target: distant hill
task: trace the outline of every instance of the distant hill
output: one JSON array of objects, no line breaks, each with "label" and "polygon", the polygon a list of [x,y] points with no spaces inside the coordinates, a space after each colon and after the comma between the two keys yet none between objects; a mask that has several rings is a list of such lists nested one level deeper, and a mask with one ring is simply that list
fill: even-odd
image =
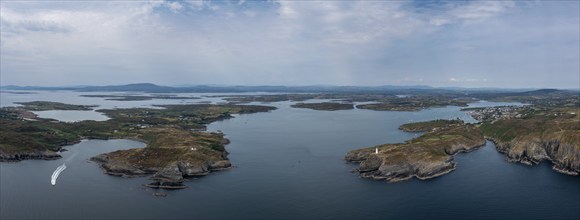
[{"label": "distant hill", "polygon": [[561,90],[553,89],[538,89],[540,90],[536,90],[523,92],[520,94],[531,95],[546,95],[551,94],[563,92]]},{"label": "distant hill", "polygon": [[162,93],[183,93],[187,92],[204,93],[223,93],[256,92],[304,93],[313,92],[374,92],[397,91],[403,91],[407,93],[413,93],[418,91],[433,90],[433,87],[425,86],[378,86],[374,87],[356,86],[213,86],[205,85],[178,87],[162,86],[151,83],[136,83],[134,84],[99,86],[87,86],[65,87],[22,86],[16,86],[12,85],[0,87],[1,90],[69,90],[85,92],[139,92]]},{"label": "distant hill", "polygon": [[428,91],[433,94],[456,93],[460,92],[473,94],[482,93],[508,94],[527,95],[532,96],[563,92],[572,92],[574,91],[551,89],[543,89],[528,91],[521,89],[492,89],[446,88],[438,88],[420,85],[414,86],[395,86],[391,85],[377,86],[327,86],[323,85],[307,86],[232,86],[210,85],[182,86],[184,87],[161,86],[151,83],[133,83],[135,84],[98,86],[80,86],[58,87],[32,86],[20,86],[10,85],[0,87],[0,90],[66,90],[86,92],[137,92],[160,93],[232,93],[255,92],[290,93],[316,93],[320,92],[337,93],[381,93],[404,94],[416,94]]},{"label": "distant hill", "polygon": [[120,85],[102,86],[90,86],[77,89],[76,90],[85,92],[106,91],[119,91],[126,92],[124,91],[145,92],[170,92],[176,89],[177,88],[165,86],[160,86],[150,83],[137,83],[135,84]]}]

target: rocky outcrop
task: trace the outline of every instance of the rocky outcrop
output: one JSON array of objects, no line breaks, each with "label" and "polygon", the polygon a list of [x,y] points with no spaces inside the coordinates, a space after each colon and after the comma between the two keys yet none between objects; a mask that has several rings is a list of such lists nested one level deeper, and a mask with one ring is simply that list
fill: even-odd
[{"label": "rocky outcrop", "polygon": [[486,137],[490,140],[494,142],[498,151],[506,154],[508,161],[513,162],[518,162],[529,165],[534,165],[539,163],[544,160],[548,160],[552,162],[554,170],[565,174],[574,175],[578,175],[580,172],[580,151],[579,147],[568,143],[563,143],[559,140],[555,139],[549,140],[541,140],[540,138],[536,138],[529,140],[524,140],[516,139],[509,142],[502,142],[492,138]]},{"label": "rocky outcrop", "polygon": [[164,166],[141,166],[137,164],[128,163],[126,160],[120,160],[107,154],[102,154],[91,158],[91,160],[99,163],[104,172],[111,175],[126,177],[138,177],[142,176],[153,175],[151,178],[154,182],[144,185],[153,188],[176,189],[182,189],[187,187],[182,184],[189,178],[194,177],[198,177],[207,175],[211,172],[228,169],[232,167],[231,163],[227,159],[217,160],[207,160],[202,162],[196,161],[181,160],[170,163]]},{"label": "rocky outcrop", "polygon": [[46,151],[23,152],[13,153],[7,153],[0,151],[0,162],[18,162],[18,161],[34,159],[39,160],[54,160],[62,158],[63,157],[55,152],[46,150]]},{"label": "rocky outcrop", "polygon": [[431,158],[415,160],[406,159],[404,160],[397,160],[392,158],[387,155],[373,154],[361,154],[349,152],[346,157],[347,162],[360,162],[358,170],[360,177],[381,180],[385,180],[391,182],[396,182],[409,179],[413,177],[424,180],[440,176],[455,170],[455,163],[453,160],[453,156],[449,155],[445,159],[431,160]]},{"label": "rocky outcrop", "polygon": [[396,182],[408,179],[415,177],[422,180],[433,178],[446,174],[454,170],[456,165],[453,159],[453,155],[460,152],[468,152],[485,145],[485,141],[479,129],[471,125],[458,125],[456,126],[436,129],[422,136],[400,144],[388,144],[375,147],[349,151],[344,158],[349,162],[354,162],[359,163],[358,171],[361,177]]},{"label": "rocky outcrop", "polygon": [[229,160],[221,160],[213,162],[212,162],[209,167],[209,170],[212,171],[218,171],[223,170],[230,169],[232,166]]},{"label": "rocky outcrop", "polygon": [[100,154],[89,159],[92,161],[97,162],[104,171],[106,173],[110,175],[126,177],[138,177],[153,174],[157,171],[154,169],[143,170],[137,167],[128,165],[127,163],[123,163],[115,160],[111,160],[107,154]]},{"label": "rocky outcrop", "polygon": [[353,162],[360,163],[368,158],[372,153],[372,151],[370,150],[354,150],[356,151],[351,151],[346,154],[345,156],[345,160],[349,162]]}]

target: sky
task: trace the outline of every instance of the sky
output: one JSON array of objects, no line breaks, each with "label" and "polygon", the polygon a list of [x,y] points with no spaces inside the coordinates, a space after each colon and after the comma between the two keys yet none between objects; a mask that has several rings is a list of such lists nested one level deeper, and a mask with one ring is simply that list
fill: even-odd
[{"label": "sky", "polygon": [[12,1],[0,0],[0,85],[62,86],[67,85],[112,85],[148,82],[165,85],[339,85],[374,86],[385,85],[426,85],[438,87],[564,88],[580,88],[580,1],[279,1],[243,1]]}]

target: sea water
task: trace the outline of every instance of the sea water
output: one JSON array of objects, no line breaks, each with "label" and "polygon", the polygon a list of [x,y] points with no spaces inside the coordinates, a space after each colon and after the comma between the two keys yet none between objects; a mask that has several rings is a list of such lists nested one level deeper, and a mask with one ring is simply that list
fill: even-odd
[{"label": "sea water", "polygon": [[[343,157],[350,150],[382,144],[403,142],[420,134],[398,131],[398,126],[405,123],[443,118],[448,119],[460,118],[471,122],[475,121],[457,107],[432,108],[416,112],[384,112],[360,109],[335,111],[320,111],[291,108],[292,102],[265,103],[279,108],[275,111],[237,116],[231,119],[213,123],[208,126],[209,131],[223,131],[231,142],[227,147],[230,159],[235,168],[185,182],[187,189],[173,191],[148,189],[141,185],[149,182],[148,177],[125,178],[106,175],[89,158],[98,154],[121,149],[144,147],[142,143],[126,140],[91,140],[67,147],[68,151],[62,153],[63,159],[52,161],[32,160],[15,163],[0,163],[0,218],[5,219],[120,219],[191,219],[376,219],[433,219],[437,218],[460,219],[480,218],[537,219],[578,219],[580,211],[580,178],[561,174],[552,170],[549,161],[533,166],[507,162],[504,155],[497,152],[492,142],[473,152],[456,154],[457,169],[449,174],[427,181],[411,180],[398,183],[390,183],[359,178],[357,174],[350,171],[358,165],[345,163]],[[54,170],[75,153],[59,177],[56,185],[52,186],[49,181]],[[79,103],[99,103],[110,108],[111,102],[93,98],[79,98],[77,93],[69,93]],[[140,107],[155,104],[159,99],[137,104],[130,102],[114,102],[119,107]],[[492,103],[482,102],[471,106],[505,105],[515,103]],[[180,100],[162,100],[167,104],[179,104]],[[167,197],[154,197],[155,192],[167,193]],[[50,100],[50,95],[42,94],[45,99]],[[32,96],[26,100],[35,101]]]}]

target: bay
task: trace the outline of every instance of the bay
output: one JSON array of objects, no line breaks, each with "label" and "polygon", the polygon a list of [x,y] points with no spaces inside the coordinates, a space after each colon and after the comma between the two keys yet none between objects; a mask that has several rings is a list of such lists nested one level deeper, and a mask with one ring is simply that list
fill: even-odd
[{"label": "bay", "polygon": [[[548,162],[535,166],[507,163],[504,155],[497,152],[494,145],[488,142],[485,147],[473,152],[456,155],[457,169],[447,175],[426,181],[414,180],[396,183],[362,179],[349,171],[357,165],[344,162],[343,157],[349,150],[387,143],[398,143],[420,134],[398,131],[398,125],[415,121],[460,118],[471,122],[475,121],[457,107],[434,108],[415,112],[382,112],[358,109],[329,112],[290,108],[291,102],[267,103],[280,109],[271,112],[246,115],[238,115],[234,118],[213,123],[208,126],[209,131],[223,131],[231,142],[227,147],[230,159],[235,168],[192,180],[186,184],[189,188],[177,191],[155,190],[144,188],[140,185],[148,182],[147,177],[130,179],[105,175],[96,164],[87,160],[94,155],[120,149],[143,147],[142,143],[126,140],[88,140],[66,148],[70,150],[62,153],[63,159],[52,161],[24,161],[16,163],[0,163],[0,219],[191,219],[424,219],[443,218],[454,219],[477,218],[494,218],[577,219],[580,212],[580,177],[562,175],[552,170]],[[98,104],[105,107],[112,107],[111,103],[100,99],[79,97],[77,93],[70,93],[76,104]],[[60,175],[55,186],[50,185],[50,177],[55,168],[66,162],[68,167]],[[154,100],[137,104],[133,102],[115,102],[116,107],[138,107],[158,103]],[[473,107],[514,104],[481,102],[472,104]],[[153,192],[166,192],[168,197],[154,197]],[[184,100],[163,100],[162,103],[180,103]],[[46,100],[51,100],[50,95],[42,93]]]}]

